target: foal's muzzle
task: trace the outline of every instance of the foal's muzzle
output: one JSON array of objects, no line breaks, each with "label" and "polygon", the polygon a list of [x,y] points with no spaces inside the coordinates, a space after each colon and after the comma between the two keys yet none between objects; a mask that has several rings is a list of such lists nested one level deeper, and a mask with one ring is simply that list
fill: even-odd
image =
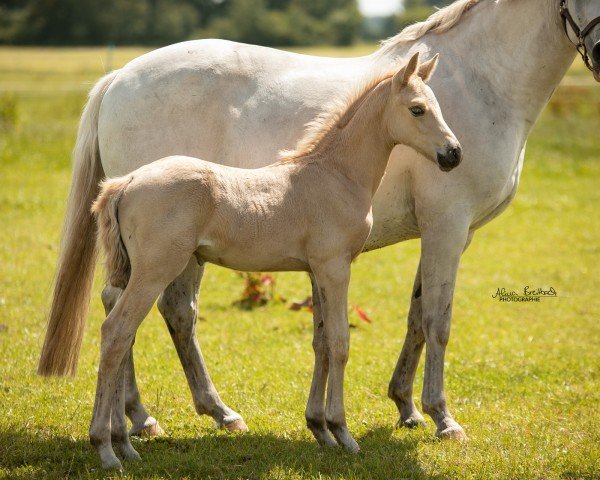
[{"label": "foal's muzzle", "polygon": [[437,151],[437,160],[439,168],[443,171],[446,172],[450,171],[459,165],[462,159],[462,151],[461,146],[458,145],[454,146],[448,146],[443,152]]}]

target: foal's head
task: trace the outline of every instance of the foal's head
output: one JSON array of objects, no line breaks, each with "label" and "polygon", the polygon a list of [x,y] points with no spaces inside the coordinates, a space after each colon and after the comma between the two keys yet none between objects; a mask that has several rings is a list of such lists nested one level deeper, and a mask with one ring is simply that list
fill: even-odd
[{"label": "foal's head", "polygon": [[444,120],[439,104],[430,87],[426,84],[431,77],[438,63],[439,55],[424,63],[419,63],[419,53],[416,53],[407,64],[394,75],[391,82],[391,95],[384,113],[389,133],[397,144],[404,144],[414,149],[436,164],[444,171],[449,171],[459,165],[462,157],[461,145]]}]

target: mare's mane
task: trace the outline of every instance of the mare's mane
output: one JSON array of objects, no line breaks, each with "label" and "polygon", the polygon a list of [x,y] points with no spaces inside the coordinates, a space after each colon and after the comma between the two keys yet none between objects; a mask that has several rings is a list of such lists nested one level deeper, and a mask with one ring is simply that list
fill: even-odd
[{"label": "mare's mane", "polygon": [[483,0],[458,0],[444,8],[437,11],[425,20],[408,26],[396,35],[382,42],[382,51],[386,52],[400,45],[412,42],[422,37],[428,33],[442,33],[451,29],[459,23],[465,13],[477,4],[482,3]]}]

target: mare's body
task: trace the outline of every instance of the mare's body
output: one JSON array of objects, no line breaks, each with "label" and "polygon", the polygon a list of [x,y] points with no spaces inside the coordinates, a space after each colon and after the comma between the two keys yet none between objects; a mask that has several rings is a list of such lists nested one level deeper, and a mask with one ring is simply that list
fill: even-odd
[{"label": "mare's body", "polygon": [[[66,365],[56,361],[51,354],[64,337],[75,331],[81,340],[93,274],[95,237],[89,206],[97,194],[97,183],[105,176],[120,175],[166,155],[182,154],[247,168],[268,165],[280,149],[293,147],[304,126],[328,100],[339,97],[367,73],[390,68],[416,51],[442,53],[444,61],[431,84],[444,110],[444,116],[464,147],[462,166],[447,175],[423,160],[415,150],[400,145],[393,151],[384,180],[373,201],[373,227],[364,248],[368,250],[421,236],[422,253],[414,284],[404,346],[389,385],[389,395],[399,408],[400,425],[415,426],[425,421],[413,402],[412,385],[423,346],[427,343],[422,408],[433,417],[439,436],[465,436],[447,408],[443,386],[444,356],[449,337],[453,295],[459,261],[475,230],[501,213],[515,196],[523,164],[526,140],[536,120],[575,57],[573,28],[567,26],[567,37],[559,12],[560,0],[459,0],[423,23],[411,26],[369,56],[349,59],[321,58],[217,40],[204,40],[181,43],[144,55],[97,83],[82,119],[76,152],[73,182],[45,351],[39,366],[42,374],[73,372],[76,354],[72,352]],[[165,291],[158,303],[184,366],[198,413],[211,415],[219,424],[232,429],[244,428],[242,418],[223,403],[211,381],[195,338],[197,293],[203,270],[193,262]],[[140,401],[131,360],[126,367],[126,407],[135,431],[161,432]],[[582,27],[600,14],[598,0],[569,0],[569,7],[576,22]],[[600,70],[600,26],[594,27],[584,39],[598,79]],[[120,291],[109,287],[103,293],[104,308],[111,310]]]}]

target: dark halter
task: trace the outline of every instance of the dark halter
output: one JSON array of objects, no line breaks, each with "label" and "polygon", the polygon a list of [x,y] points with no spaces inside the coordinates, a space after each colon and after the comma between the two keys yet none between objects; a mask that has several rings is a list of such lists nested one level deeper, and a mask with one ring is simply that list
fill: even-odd
[{"label": "dark halter", "polygon": [[590,59],[585,43],[585,39],[592,29],[600,23],[600,17],[597,17],[591,20],[582,30],[578,25],[573,18],[567,6],[567,0],[561,0],[559,11],[562,18],[565,32],[568,38],[570,39],[567,28],[567,22],[579,40],[576,47],[582,58],[586,66],[589,70],[594,71]]}]

